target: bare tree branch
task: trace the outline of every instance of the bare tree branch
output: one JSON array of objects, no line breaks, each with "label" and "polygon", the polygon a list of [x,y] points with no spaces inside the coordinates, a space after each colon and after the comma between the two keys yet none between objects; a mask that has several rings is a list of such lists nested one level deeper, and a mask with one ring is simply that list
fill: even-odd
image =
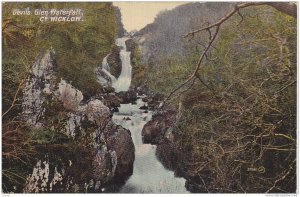
[{"label": "bare tree branch", "polygon": [[217,26],[220,26],[231,17],[241,9],[248,7],[255,6],[268,5],[278,10],[295,18],[297,17],[297,8],[296,4],[292,3],[287,3],[267,2],[250,2],[252,3],[248,3],[236,4],[234,8],[234,9],[221,19],[215,23],[207,26],[203,28],[190,32],[183,36],[186,37],[184,38],[191,36],[204,30],[210,29]]},{"label": "bare tree branch", "polygon": [[211,47],[219,31],[219,27],[221,26],[216,26],[216,29],[211,38],[208,44],[205,49],[202,53],[199,59],[196,67],[194,71],[190,77],[171,92],[169,94],[166,98],[162,103],[160,107],[161,108],[163,107],[166,102],[173,94],[184,86],[192,80],[193,80],[194,77],[196,77],[198,70],[199,70],[205,56],[208,51]]},{"label": "bare tree branch", "polygon": [[16,106],[16,103],[18,99],[17,98],[18,94],[19,96],[20,91],[22,88],[25,81],[26,80],[22,80],[19,84],[17,90],[15,94],[12,102],[10,106],[2,115],[3,118],[8,112],[10,112],[13,107]]},{"label": "bare tree branch", "polygon": [[294,164],[296,161],[295,159],[292,164],[290,166],[286,173],[281,177],[275,181],[272,187],[265,192],[265,193],[269,193],[270,192],[276,187],[277,183],[283,180],[289,175],[292,170],[294,166]]},{"label": "bare tree branch", "polygon": [[[179,85],[172,91],[169,94],[159,107],[162,108],[166,102],[173,94],[184,86],[196,77],[197,77],[197,73],[203,61],[204,57],[207,57],[207,53],[212,46],[213,43],[218,34],[220,28],[222,24],[230,18],[236,13],[238,13],[241,17],[243,21],[243,16],[241,15],[240,10],[241,9],[252,6],[256,6],[267,5],[271,6],[278,10],[291,16],[295,18],[297,17],[297,7],[295,3],[286,3],[266,2],[249,2],[245,3],[235,4],[234,9],[225,16],[215,23],[212,24],[197,30],[189,32],[182,37],[187,38],[189,38],[190,41],[194,36],[194,35],[203,31],[208,31],[210,40],[208,44],[202,53],[199,59],[196,67],[192,75]],[[204,84],[207,88],[208,86],[199,78],[199,79],[203,85]],[[215,28],[215,31],[212,35],[211,30]]]},{"label": "bare tree branch", "polygon": [[195,34],[205,30],[210,29],[215,27],[219,27],[226,21],[241,9],[246,7],[262,5],[265,5],[265,3],[261,2],[252,2],[254,3],[250,3],[236,4],[234,8],[234,9],[221,19],[215,23],[212,24],[197,30],[190,32],[183,36],[185,38],[190,36],[194,36]]},{"label": "bare tree branch", "polygon": [[[10,107],[2,114],[2,118],[6,115],[16,106],[17,106],[17,101],[19,100],[18,97],[24,86],[28,76],[29,72],[30,65],[29,67],[24,61],[23,64],[26,65],[26,73],[23,79],[21,79],[18,85],[18,87],[16,91],[12,102],[11,103]],[[25,58],[27,59],[26,55]]]}]

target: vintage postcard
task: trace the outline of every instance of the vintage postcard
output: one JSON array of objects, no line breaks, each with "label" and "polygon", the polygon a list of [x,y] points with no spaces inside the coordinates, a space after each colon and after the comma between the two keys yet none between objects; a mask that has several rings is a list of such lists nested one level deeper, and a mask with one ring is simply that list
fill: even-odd
[{"label": "vintage postcard", "polygon": [[280,193],[297,194],[297,133],[297,2],[148,2],[10,2],[2,2],[2,172],[1,176],[2,194],[15,193],[165,193],[182,194],[201,193],[276,194]]}]

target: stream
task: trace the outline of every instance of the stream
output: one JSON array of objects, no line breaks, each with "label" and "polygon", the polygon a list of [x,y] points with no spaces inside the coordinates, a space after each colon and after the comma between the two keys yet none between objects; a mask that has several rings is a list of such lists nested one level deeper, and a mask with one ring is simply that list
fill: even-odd
[{"label": "stream", "polygon": [[[135,157],[133,174],[127,181],[124,186],[120,189],[119,193],[189,193],[185,187],[185,178],[174,177],[174,172],[166,169],[157,158],[155,153],[156,151],[156,145],[147,144],[143,144],[141,133],[144,126],[147,122],[151,120],[153,112],[139,109],[141,106],[148,105],[142,101],[142,96],[140,96],[136,102],[136,104],[121,104],[119,111],[114,113],[112,118],[115,123],[129,130],[130,130],[135,147]],[[121,48],[120,56],[122,63],[122,69],[121,74],[118,79],[114,80],[113,86],[117,92],[128,90],[131,82],[131,71],[132,69],[130,59],[130,53],[126,49],[125,41],[129,38],[120,38],[116,40],[116,45]]]}]

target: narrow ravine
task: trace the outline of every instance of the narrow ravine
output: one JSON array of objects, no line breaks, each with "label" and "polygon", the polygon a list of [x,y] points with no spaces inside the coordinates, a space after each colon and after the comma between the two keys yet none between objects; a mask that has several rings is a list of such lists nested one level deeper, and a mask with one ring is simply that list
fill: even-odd
[{"label": "narrow ravine", "polygon": [[[135,104],[121,104],[119,111],[114,113],[112,118],[115,123],[129,130],[130,130],[135,147],[135,157],[133,174],[127,181],[124,186],[120,189],[119,193],[188,193],[185,187],[185,179],[181,178],[175,177],[173,172],[166,169],[164,167],[157,158],[155,154],[156,150],[156,145],[147,144],[143,144],[141,133],[144,126],[147,122],[151,120],[152,115],[152,111],[141,110],[140,107],[148,104],[143,102],[141,97],[139,97]],[[126,49],[125,41],[129,38],[121,38],[117,39],[116,43],[121,49],[120,55],[122,62],[122,69],[120,77],[113,84],[113,86],[117,92],[122,91],[128,91],[131,81],[131,74],[130,53]]]},{"label": "narrow ravine", "polygon": [[147,122],[151,120],[152,115],[152,111],[145,111],[138,108],[145,105],[145,104],[140,97],[135,104],[122,104],[118,112],[113,114],[113,120],[116,124],[120,125],[125,128],[130,130],[135,147],[135,157],[133,174],[126,183],[120,190],[121,193],[188,193],[185,187],[185,179],[181,178],[175,177],[173,172],[166,169],[164,167],[157,158],[155,154],[156,150],[156,145],[147,144],[143,144],[142,139],[141,132],[144,126]]}]

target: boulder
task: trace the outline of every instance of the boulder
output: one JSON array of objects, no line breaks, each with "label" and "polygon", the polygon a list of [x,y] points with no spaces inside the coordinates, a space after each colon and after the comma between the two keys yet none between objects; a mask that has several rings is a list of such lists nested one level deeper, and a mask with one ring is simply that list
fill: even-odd
[{"label": "boulder", "polygon": [[117,163],[115,173],[115,181],[119,182],[123,181],[133,173],[133,165],[135,158],[135,150],[133,142],[129,130],[127,130],[120,126],[118,126],[116,132],[112,135],[107,138],[107,147],[112,150],[116,152]]},{"label": "boulder", "polygon": [[65,80],[61,79],[61,81],[58,85],[58,97],[61,102],[62,102],[65,109],[73,111],[76,111],[80,103],[83,99],[83,95],[82,92],[73,87],[72,85],[67,83]]},{"label": "boulder", "polygon": [[176,119],[176,116],[177,112],[173,110],[166,110],[164,111],[159,111],[155,114],[152,116],[152,120],[151,120],[144,125],[142,132],[142,137],[143,143],[159,144],[160,143],[166,140],[171,140],[172,140],[171,133],[170,135],[171,129]]},{"label": "boulder", "polygon": [[102,145],[100,149],[99,149],[94,157],[92,165],[93,165],[93,179],[95,182],[106,183],[112,180],[112,179],[115,175],[115,172],[117,164],[117,157],[116,152],[112,150],[108,150],[106,145]]},{"label": "boulder", "polygon": [[158,109],[159,107],[159,106],[164,99],[164,95],[160,94],[155,94],[155,95],[142,98],[143,103],[144,102],[147,102],[148,104],[148,108],[152,110]]},{"label": "boulder", "polygon": [[120,57],[120,48],[116,46],[114,46],[111,51],[109,55],[108,56],[107,61],[109,65],[110,69],[110,73],[117,78],[120,76],[122,68],[122,63]]},{"label": "boulder", "polygon": [[50,94],[54,91],[55,87],[56,74],[56,70],[55,51],[53,50],[48,50],[44,55],[40,55],[35,62],[29,71],[29,75],[25,82],[25,86],[23,90],[22,111],[22,116],[29,125],[38,127],[42,125],[39,121],[40,117],[42,117],[45,111],[44,103],[46,100],[46,96]]},{"label": "boulder", "polygon": [[183,155],[184,154],[179,151],[178,150],[175,144],[168,142],[170,143],[165,143],[157,145],[156,154],[157,157],[162,164],[167,169],[174,171],[177,169],[179,163],[182,162]]},{"label": "boulder", "polygon": [[134,103],[137,99],[137,94],[133,91],[125,91],[127,92],[122,91],[120,92],[118,92],[117,95],[120,99],[121,97],[121,103]]},{"label": "boulder", "polygon": [[79,147],[73,147],[77,150],[73,150],[70,147],[58,146],[56,152],[51,153],[52,158],[50,159],[47,157],[38,161],[34,167],[31,174],[28,175],[24,187],[23,192],[28,193],[41,193],[58,192],[62,193],[69,192],[101,192],[101,189],[113,185],[120,187],[129,176],[132,175],[135,156],[134,155],[135,151],[133,142],[129,131],[120,126],[115,124],[111,121],[109,121],[103,130],[99,129],[95,130],[88,138],[92,141],[88,145],[92,147],[89,153]]},{"label": "boulder", "polygon": [[128,39],[128,41],[127,39],[125,43],[126,45],[127,51],[128,51],[132,52],[137,46],[137,45],[133,39]]},{"label": "boulder", "polygon": [[102,85],[103,89],[102,89],[103,91],[107,90],[111,90],[111,88],[110,88],[113,82],[114,78],[114,76],[110,75],[111,74],[107,72],[109,71],[103,71],[101,66],[100,66],[95,69],[95,72],[98,83],[100,83]]},{"label": "boulder", "polygon": [[111,117],[110,111],[108,107],[104,105],[101,101],[96,99],[89,102],[87,105],[86,113],[88,120],[96,124],[98,127],[103,128],[104,128],[110,119]]},{"label": "boulder", "polygon": [[114,93],[111,93],[109,94],[104,95],[104,102],[103,100],[104,105],[105,105],[110,108],[115,108],[120,107],[120,105],[122,101],[123,100]]},{"label": "boulder", "polygon": [[33,170],[32,174],[27,177],[25,186],[23,190],[24,193],[30,193],[47,192],[48,190],[48,184],[53,181],[50,181],[49,178],[49,161],[43,161],[39,160]]},{"label": "boulder", "polygon": [[115,92],[115,88],[110,86],[107,86],[102,88],[103,93],[109,93],[107,94]]},{"label": "boulder", "polygon": [[144,106],[142,106],[138,109],[147,110],[148,110],[148,106],[142,105]]},{"label": "boulder", "polygon": [[[65,133],[73,138],[75,138],[76,135],[83,134],[85,133],[83,128],[82,127],[82,121],[83,123],[85,119],[84,112],[82,111],[78,113],[73,113],[71,112],[67,113],[67,120],[65,128]],[[79,107],[84,110],[87,107],[85,106]],[[80,131],[81,133],[77,132]]]}]

